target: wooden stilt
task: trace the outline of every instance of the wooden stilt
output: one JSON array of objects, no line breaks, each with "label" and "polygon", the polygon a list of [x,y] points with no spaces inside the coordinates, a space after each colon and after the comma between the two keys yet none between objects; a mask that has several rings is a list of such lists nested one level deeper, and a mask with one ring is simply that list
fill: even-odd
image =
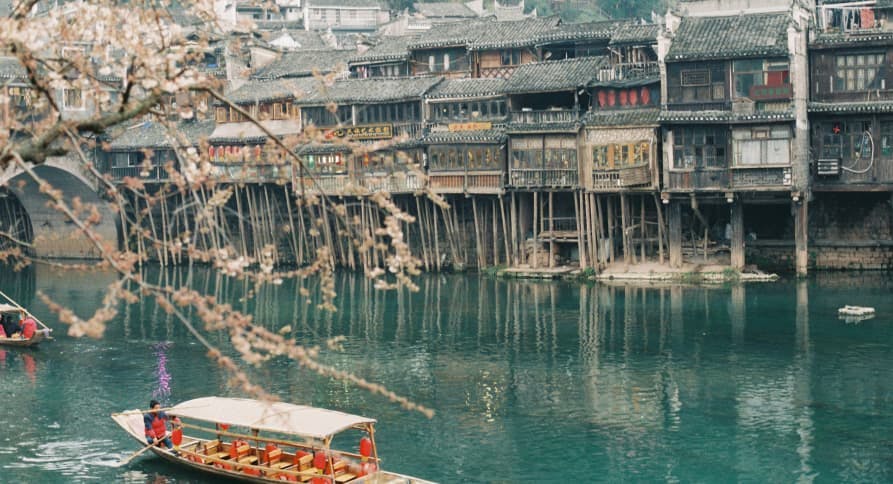
[{"label": "wooden stilt", "polygon": [[433,228],[433,236],[434,244],[433,242],[434,256],[434,266],[437,268],[438,272],[441,271],[442,258],[439,246],[440,240],[436,207],[434,203],[426,199],[426,204],[430,209],[431,220]]},{"label": "wooden stilt", "polygon": [[807,275],[808,267],[808,217],[807,200],[803,199],[802,200],[793,202],[795,237],[795,259],[796,271],[798,276],[803,276]]},{"label": "wooden stilt", "polygon": [[[498,195],[500,210],[500,214],[502,229],[505,254],[505,265],[510,267],[513,254],[511,254],[509,237],[510,238],[507,228],[506,215],[504,203],[504,198],[502,194]],[[514,238],[512,234],[512,239]]]},{"label": "wooden stilt", "polygon": [[730,209],[730,223],[731,227],[730,242],[730,257],[731,267],[738,270],[743,269],[745,264],[745,248],[743,218],[743,204],[741,200],[737,198],[732,202]]},{"label": "wooden stilt", "polygon": [[549,259],[549,268],[554,267],[555,259],[555,238],[554,215],[554,192],[550,190],[549,195],[549,223],[550,239],[548,261]]},{"label": "wooden stilt", "polygon": [[646,259],[646,249],[647,229],[645,213],[645,199],[643,194],[638,197],[640,208],[640,223],[639,227],[640,243],[640,262],[644,263]]},{"label": "wooden stilt", "polygon": [[540,214],[538,206],[538,192],[533,192],[533,214],[532,218],[533,236],[533,261],[532,268],[538,268],[538,235],[537,228],[539,224],[539,214]]},{"label": "wooden stilt", "polygon": [[629,227],[628,200],[625,193],[621,192],[620,197],[621,222],[622,240],[622,244],[624,255],[624,262],[628,264],[632,262],[632,255],[631,253],[632,249],[629,238],[629,233],[628,231]]},{"label": "wooden stilt", "polygon": [[674,268],[680,268],[682,265],[682,238],[681,215],[681,203],[676,200],[671,200],[669,205],[668,216],[669,265]]},{"label": "wooden stilt", "polygon": [[609,253],[609,262],[613,264],[615,257],[615,252],[614,248],[616,245],[614,239],[615,235],[614,224],[615,226],[614,203],[614,197],[606,197],[606,209],[608,242],[611,246]]},{"label": "wooden stilt", "polygon": [[664,264],[664,235],[665,231],[662,211],[661,202],[656,193],[653,195],[657,217],[658,231],[657,229],[658,247],[659,263]]}]

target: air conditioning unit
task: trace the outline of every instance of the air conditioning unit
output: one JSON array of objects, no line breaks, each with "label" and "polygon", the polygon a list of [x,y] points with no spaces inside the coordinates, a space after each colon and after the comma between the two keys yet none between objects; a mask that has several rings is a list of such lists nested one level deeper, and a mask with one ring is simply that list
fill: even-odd
[{"label": "air conditioning unit", "polygon": [[841,171],[841,159],[818,159],[816,165],[816,174],[820,176],[839,176]]}]

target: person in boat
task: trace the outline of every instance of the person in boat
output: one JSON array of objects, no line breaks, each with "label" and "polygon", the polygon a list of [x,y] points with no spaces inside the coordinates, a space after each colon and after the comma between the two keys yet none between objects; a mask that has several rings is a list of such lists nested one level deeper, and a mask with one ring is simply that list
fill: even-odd
[{"label": "person in boat", "polygon": [[17,319],[14,314],[2,314],[2,326],[6,337],[13,337],[13,335],[17,333],[21,333],[22,327],[20,323]]},{"label": "person in boat", "polygon": [[176,417],[171,418],[168,414],[160,410],[160,403],[155,400],[151,400],[150,405],[150,411],[144,414],[145,435],[148,444],[162,443],[169,449],[173,449],[173,444],[171,440],[167,435],[167,421],[171,421],[178,424],[180,420]]}]

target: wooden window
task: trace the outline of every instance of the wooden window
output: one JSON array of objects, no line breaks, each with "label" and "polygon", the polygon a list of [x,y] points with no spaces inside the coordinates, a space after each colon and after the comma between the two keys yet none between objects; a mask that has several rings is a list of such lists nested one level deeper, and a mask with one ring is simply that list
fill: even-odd
[{"label": "wooden window", "polygon": [[834,91],[862,91],[886,88],[882,72],[886,56],[882,53],[865,53],[863,54],[838,55],[835,60]]},{"label": "wooden window", "polygon": [[506,66],[516,66],[521,64],[521,49],[509,49],[501,52],[500,59],[501,65]]},{"label": "wooden window", "polygon": [[737,129],[733,131],[733,143],[735,166],[774,165],[789,165],[791,160],[790,153],[790,144],[791,132],[788,126],[776,126],[774,127],[760,127],[748,129]]},{"label": "wooden window", "polygon": [[706,69],[698,69],[696,70],[685,70],[681,71],[681,86],[706,86],[710,84],[710,72]]},{"label": "wooden window", "polygon": [[888,159],[893,158],[893,121],[881,121],[880,126],[879,155]]},{"label": "wooden window", "polygon": [[727,166],[727,154],[728,132],[726,128],[720,127],[692,127],[688,128],[678,128],[674,130],[674,150],[673,169],[692,169],[719,168]]},{"label": "wooden window", "polygon": [[215,110],[216,115],[215,116],[216,122],[220,123],[224,123],[227,122],[227,108],[225,107],[217,107]]},{"label": "wooden window", "polygon": [[62,90],[62,108],[68,110],[81,110],[85,109],[83,94],[80,89],[72,88],[66,88]]}]

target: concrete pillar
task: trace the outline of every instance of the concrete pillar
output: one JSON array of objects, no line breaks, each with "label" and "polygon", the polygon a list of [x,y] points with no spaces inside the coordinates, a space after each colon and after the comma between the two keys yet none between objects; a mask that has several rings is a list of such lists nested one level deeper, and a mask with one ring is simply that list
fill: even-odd
[{"label": "concrete pillar", "polygon": [[743,216],[743,202],[739,199],[735,199],[731,204],[730,222],[731,228],[730,246],[731,252],[731,267],[738,270],[744,269],[745,263],[745,248]]},{"label": "concrete pillar", "polygon": [[793,202],[792,210],[794,214],[795,250],[795,265],[797,276],[804,276],[807,274],[808,260],[808,221],[807,200],[801,199]]},{"label": "concrete pillar", "polygon": [[668,211],[668,232],[669,254],[669,262],[671,267],[679,269],[682,265],[682,238],[681,215],[681,203],[677,200],[670,200]]}]

